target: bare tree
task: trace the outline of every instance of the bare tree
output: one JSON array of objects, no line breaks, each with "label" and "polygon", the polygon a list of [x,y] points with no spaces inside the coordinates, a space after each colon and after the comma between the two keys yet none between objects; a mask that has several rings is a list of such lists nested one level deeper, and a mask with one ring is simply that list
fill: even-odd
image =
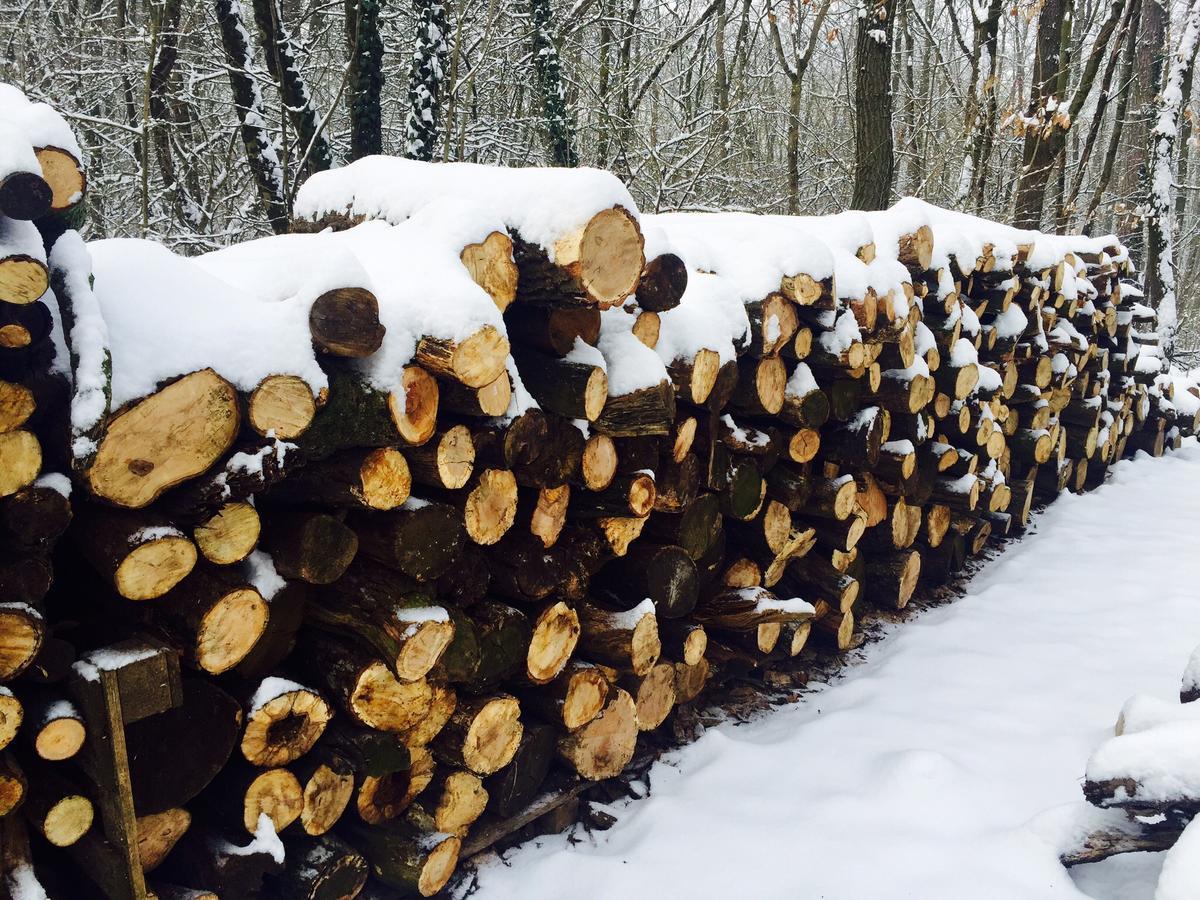
[{"label": "bare tree", "polygon": [[853,194],[849,205],[855,209],[883,209],[890,203],[895,164],[892,125],[891,52],[895,0],[864,0],[860,10],[855,49],[855,153]]}]

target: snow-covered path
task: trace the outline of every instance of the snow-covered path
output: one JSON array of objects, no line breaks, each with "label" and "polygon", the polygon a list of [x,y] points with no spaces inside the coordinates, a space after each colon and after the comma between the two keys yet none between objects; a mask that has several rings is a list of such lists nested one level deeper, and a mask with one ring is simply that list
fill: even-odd
[{"label": "snow-covered path", "polygon": [[[1191,440],[1178,454],[1119,465],[1111,482],[1088,496],[1064,496],[1037,521],[1033,533],[986,566],[973,580],[967,597],[908,622],[867,650],[865,661],[828,689],[746,726],[722,725],[651,770],[651,797],[618,809],[619,822],[609,831],[569,847],[565,836],[548,837],[481,868],[479,900],[643,897],[975,900],[1085,897],[1030,821],[1054,806],[1081,802],[1080,779],[1090,752],[1108,735],[1123,701],[1136,691],[1177,697],[1180,673],[1200,633],[1200,448]],[[1113,881],[1093,874],[1080,876],[1080,885]]]}]

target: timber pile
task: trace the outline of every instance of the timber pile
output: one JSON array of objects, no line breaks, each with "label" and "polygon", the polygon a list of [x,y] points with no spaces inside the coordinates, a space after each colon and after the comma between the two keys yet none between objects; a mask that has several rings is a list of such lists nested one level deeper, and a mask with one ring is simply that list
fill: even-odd
[{"label": "timber pile", "polygon": [[[902,610],[922,584],[943,583],[991,541],[1022,530],[1034,501],[1100,484],[1109,465],[1138,448],[1157,454],[1196,429],[1199,404],[1153,354],[1154,314],[1139,304],[1126,251],[1113,240],[1035,235],[906,200],[887,212],[809,219],[728,214],[640,216],[626,189],[607,172],[434,165],[377,157],[312,177],[297,196],[298,233],[252,241],[190,260],[145,240],[82,241],[53,204],[35,203],[37,140],[30,131],[30,155],[2,181],[0,311],[15,324],[47,319],[0,353],[0,563],[0,682],[5,872],[74,898],[93,880],[104,897],[340,897],[438,893],[461,856],[523,821],[546,785],[608,779],[624,771],[647,736],[729,677],[805,668],[810,642],[836,654],[855,646],[874,611]],[[47,185],[60,169],[40,163]]]},{"label": "timber pile", "polygon": [[1149,695],[1135,695],[1125,702],[1116,723],[1113,736],[1097,749],[1088,763],[1083,789],[1086,800],[1096,808],[1087,819],[1095,821],[1085,835],[1062,854],[1063,864],[1069,866],[1096,862],[1122,853],[1171,850],[1200,811],[1200,756],[1195,750],[1200,730],[1200,652],[1197,647],[1183,675],[1178,704]]}]

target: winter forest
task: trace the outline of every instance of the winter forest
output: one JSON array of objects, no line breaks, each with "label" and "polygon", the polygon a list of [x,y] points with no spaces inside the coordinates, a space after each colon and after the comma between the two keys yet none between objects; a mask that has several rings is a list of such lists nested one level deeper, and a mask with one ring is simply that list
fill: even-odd
[{"label": "winter forest", "polygon": [[[294,190],[307,174],[377,152],[425,159],[605,167],[626,181],[643,211],[724,209],[821,214],[848,208],[881,209],[905,194],[1027,227],[1120,236],[1149,277],[1148,297],[1179,287],[1179,354],[1198,349],[1196,272],[1200,267],[1200,184],[1196,176],[1192,70],[1197,4],[1154,0],[878,0],[874,3],[815,0],[424,0],[384,3],[374,0],[126,0],[2,0],[0,76],[63,111],[90,157],[89,236],[153,236],[186,253],[202,252],[253,234],[285,229]],[[1174,264],[1156,263],[1172,237]]]}]

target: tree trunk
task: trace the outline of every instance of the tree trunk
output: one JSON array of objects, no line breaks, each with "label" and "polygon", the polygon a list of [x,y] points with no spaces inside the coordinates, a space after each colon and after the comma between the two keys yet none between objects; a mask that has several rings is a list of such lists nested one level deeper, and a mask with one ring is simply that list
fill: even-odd
[{"label": "tree trunk", "polygon": [[894,172],[894,150],[892,129],[891,48],[895,0],[872,0],[860,10],[855,56],[856,64],[855,87],[855,161],[853,194],[850,205],[852,209],[877,210],[886,208],[890,201]]}]

